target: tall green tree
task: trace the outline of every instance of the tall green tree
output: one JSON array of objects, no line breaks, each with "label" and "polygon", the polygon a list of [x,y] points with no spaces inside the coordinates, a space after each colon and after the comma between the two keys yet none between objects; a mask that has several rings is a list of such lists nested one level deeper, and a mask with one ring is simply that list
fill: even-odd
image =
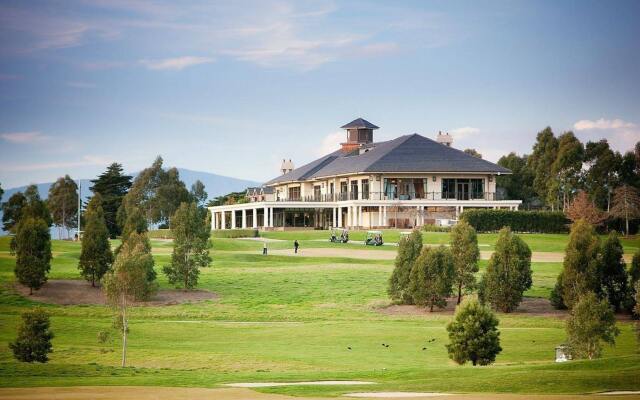
[{"label": "tall green tree", "polygon": [[464,150],[464,153],[468,154],[477,158],[483,159],[481,152],[480,154],[476,149],[472,148],[468,148]]},{"label": "tall green tree", "polygon": [[533,187],[540,199],[547,199],[548,189],[549,185],[552,179],[551,165],[556,161],[558,150],[558,140],[549,126],[537,134],[536,141],[533,147],[533,153],[527,158],[528,168],[534,175]]},{"label": "tall green tree", "polygon": [[620,168],[621,160],[621,156],[611,149],[606,139],[596,142],[587,142],[585,149],[585,161],[587,168],[585,175],[585,186],[598,207],[599,207],[609,212],[613,189],[618,185],[618,172]]},{"label": "tall green tree", "polygon": [[192,198],[196,203],[199,207],[204,207],[205,204],[208,198],[208,194],[205,189],[205,185],[199,180],[195,180],[197,181],[191,186],[190,194]]},{"label": "tall green tree", "polygon": [[632,258],[631,265],[630,263],[628,274],[629,274],[629,278],[631,285],[635,285],[636,282],[640,281],[640,249],[634,253],[634,254]]},{"label": "tall green tree", "polygon": [[[149,254],[151,254],[152,248],[147,234],[148,230],[146,221],[139,209],[133,208],[129,213],[122,232],[122,244],[116,248],[115,253],[116,257],[118,255],[124,243],[128,242],[132,236],[137,235],[137,240],[140,240],[144,246],[145,251]],[[151,288],[155,283],[157,275],[153,263],[148,265],[147,274],[147,281]]]},{"label": "tall green tree", "polygon": [[50,212],[45,201],[41,199],[38,189],[36,185],[29,185],[26,189],[24,193],[26,200],[25,204],[21,211],[20,216],[22,218],[30,217],[43,219],[42,220],[46,223],[48,227],[52,227],[53,221]]},{"label": "tall green tree", "polygon": [[136,177],[130,190],[125,197],[121,206],[123,211],[119,212],[119,223],[123,223],[129,210],[135,207],[139,208],[148,222],[153,224],[158,223],[164,224],[169,223],[171,217],[182,202],[188,202],[192,199],[184,183],[180,180],[177,168],[171,168],[167,170],[163,169],[163,162],[162,158],[158,156],[151,167],[145,169]]},{"label": "tall green tree", "polygon": [[612,231],[602,245],[599,267],[600,287],[600,292],[602,295],[616,311],[620,310],[623,302],[627,297],[629,289],[627,285],[628,281],[627,276],[626,265],[623,258],[623,247],[616,232]]},{"label": "tall green tree", "polygon": [[483,276],[480,285],[480,297],[482,301],[503,312],[513,312],[521,302],[524,292],[532,286],[531,251],[526,243],[518,236],[512,233],[509,227],[505,227],[500,232],[495,246],[495,250],[489,261],[486,272]]},{"label": "tall green tree", "polygon": [[558,203],[560,203],[563,210],[567,207],[572,196],[576,192],[578,188],[581,176],[584,157],[584,146],[575,136],[572,132],[566,132],[558,137],[558,149],[556,158],[551,166],[551,170],[552,178],[549,183],[547,197],[547,202],[551,203],[555,202],[558,209]]},{"label": "tall green tree", "polygon": [[450,341],[446,346],[450,358],[458,364],[464,364],[470,360],[473,365],[488,365],[494,362],[496,357],[501,351],[498,327],[499,322],[490,308],[482,305],[476,299],[466,299],[463,303],[457,306],[454,318],[446,327]]},{"label": "tall green tree", "polygon": [[171,231],[174,239],[171,264],[163,267],[163,271],[168,279],[169,283],[187,289],[196,287],[200,268],[207,267],[211,261],[209,254],[210,240],[210,226],[208,226],[204,217],[204,211],[193,202],[191,203],[182,203],[172,218]]},{"label": "tall green tree", "polygon": [[[63,229],[69,238],[69,228],[77,226],[78,200],[78,186],[68,174],[63,177],[58,178],[54,184],[50,186],[48,195],[47,204],[52,216],[53,222],[59,228]],[[59,230],[59,237],[62,237]]]},{"label": "tall green tree", "polygon": [[571,225],[571,231],[569,237],[569,241],[565,250],[565,257],[563,262],[562,281],[562,298],[565,305],[571,309],[581,296],[586,293],[591,291],[595,292],[599,291],[599,275],[598,271],[599,261],[598,259],[600,246],[598,238],[592,225],[584,220],[579,220]]},{"label": "tall green tree", "polygon": [[15,233],[15,228],[21,217],[23,208],[27,205],[27,199],[22,192],[16,192],[5,202],[2,203],[2,207],[3,215],[2,214],[3,230],[8,232]]},{"label": "tall green tree", "polygon": [[127,241],[123,243],[122,247],[116,258],[112,269],[105,275],[103,288],[110,303],[116,311],[116,318],[121,322],[117,325],[121,328],[123,346],[122,355],[122,366],[126,367],[127,337],[129,331],[128,322],[128,310],[132,302],[148,298],[155,290],[155,286],[150,286],[147,277],[149,268],[153,268],[154,261],[151,253],[147,250],[146,243],[147,238],[145,234],[132,233]]},{"label": "tall green tree", "polygon": [[535,191],[533,187],[534,181],[534,175],[528,167],[528,155],[518,156],[516,153],[512,152],[507,155],[500,158],[498,164],[511,170],[513,174],[504,174],[496,177],[496,182],[497,186],[505,189],[507,193],[508,198],[514,200],[523,200],[523,205],[527,206],[531,204],[535,196]]},{"label": "tall green tree", "polygon": [[389,279],[388,293],[391,298],[396,301],[400,301],[406,304],[412,304],[413,300],[409,288],[410,277],[411,271],[416,259],[419,257],[422,250],[422,236],[419,230],[414,229],[408,237],[404,238],[400,241],[397,255],[395,261],[395,267]]},{"label": "tall green tree", "polygon": [[428,306],[432,313],[434,306],[441,308],[446,307],[446,300],[447,296],[451,295],[454,275],[453,257],[450,250],[443,246],[435,248],[424,248],[412,267],[410,275],[410,284],[409,289],[415,304],[424,306]]},{"label": "tall green tree", "polygon": [[454,285],[456,286],[458,295],[457,304],[460,304],[462,297],[462,288],[471,289],[475,287],[475,273],[478,272],[478,263],[480,255],[478,244],[476,231],[468,222],[461,220],[453,227],[450,237],[450,247],[453,258],[454,266]]},{"label": "tall green tree", "polygon": [[635,219],[640,218],[640,190],[634,187],[628,185],[624,185],[615,189],[613,194],[612,205],[609,213],[612,217],[623,219],[625,222],[625,229],[626,235],[629,235],[629,221]]},{"label": "tall green tree", "polygon": [[[634,151],[628,151],[622,156],[619,173],[619,179],[620,183],[624,185],[628,185],[636,188],[640,188],[640,161],[637,155]],[[640,142],[636,143],[636,148],[640,148]]]},{"label": "tall green tree", "polygon": [[33,289],[39,289],[47,280],[47,275],[50,269],[50,263],[52,256],[49,228],[43,219],[29,216],[20,220],[16,231],[15,242],[16,265],[15,270],[16,277],[20,283],[30,288],[30,294],[33,294]]},{"label": "tall green tree", "polygon": [[594,359],[600,356],[602,348],[602,342],[614,345],[616,336],[620,333],[619,329],[615,326],[615,316],[609,304],[606,299],[600,300],[594,292],[587,292],[581,296],[572,309],[566,323],[566,330],[571,353],[574,358],[583,358]]},{"label": "tall green tree", "polygon": [[124,174],[122,165],[118,163],[113,163],[107,167],[106,171],[99,175],[97,179],[91,181],[94,185],[89,189],[95,194],[101,194],[105,219],[110,238],[115,238],[121,234],[121,228],[118,224],[117,219],[117,214],[124,198],[132,184],[132,177]]},{"label": "tall green tree", "polygon": [[85,225],[81,251],[78,267],[82,276],[90,282],[95,288],[95,282],[100,280],[109,269],[113,262],[113,255],[109,240],[109,233],[106,224],[102,207],[102,201],[101,196],[98,192],[91,199],[88,204],[85,214]]},{"label": "tall green tree", "polygon": [[2,187],[0,182],[0,203],[4,194],[4,189],[3,191]]},{"label": "tall green tree", "polygon": [[48,360],[48,355],[52,350],[52,345],[51,341],[54,336],[50,328],[49,314],[39,308],[35,308],[24,312],[21,316],[22,321],[18,328],[18,335],[15,341],[9,344],[9,346],[17,360],[23,362],[35,362],[46,363]]}]

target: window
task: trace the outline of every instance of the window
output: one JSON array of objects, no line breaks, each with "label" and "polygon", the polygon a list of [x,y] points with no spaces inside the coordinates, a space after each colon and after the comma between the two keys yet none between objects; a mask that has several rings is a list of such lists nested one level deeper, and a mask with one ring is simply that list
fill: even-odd
[{"label": "window", "polygon": [[319,201],[321,197],[321,186],[319,185],[315,185],[314,188],[314,199],[315,201]]},{"label": "window", "polygon": [[350,199],[353,200],[357,200],[358,198],[358,181],[356,180],[352,181],[351,182],[351,194]]},{"label": "window", "polygon": [[346,181],[342,181],[341,183],[340,181],[340,194],[339,199],[342,200],[347,200],[348,192],[348,184]]},{"label": "window", "polygon": [[364,179],[361,181],[362,191],[362,199],[369,199],[369,181],[368,179]]},{"label": "window", "polygon": [[455,191],[456,181],[455,179],[450,179],[446,178],[448,179],[442,179],[442,198],[445,199],[455,199],[456,197]]},{"label": "window", "polygon": [[298,186],[296,187],[291,187],[288,189],[289,193],[289,199],[287,200],[294,201],[299,201],[300,199],[300,187]]},{"label": "window", "polygon": [[449,178],[445,179],[442,179],[442,199],[456,199],[461,200],[478,199],[482,199],[485,197],[484,192],[484,179],[456,179]]}]

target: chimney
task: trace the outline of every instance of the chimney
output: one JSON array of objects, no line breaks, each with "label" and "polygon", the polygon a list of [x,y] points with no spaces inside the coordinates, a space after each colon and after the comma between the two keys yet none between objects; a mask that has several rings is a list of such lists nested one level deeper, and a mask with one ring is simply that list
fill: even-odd
[{"label": "chimney", "polygon": [[453,137],[449,135],[449,133],[444,134],[440,131],[439,130],[436,140],[438,143],[451,147],[451,146],[453,142]]},{"label": "chimney", "polygon": [[292,162],[290,158],[288,161],[285,159],[282,160],[281,168],[282,169],[280,169],[283,175],[288,173],[292,171],[294,168],[294,167]]}]

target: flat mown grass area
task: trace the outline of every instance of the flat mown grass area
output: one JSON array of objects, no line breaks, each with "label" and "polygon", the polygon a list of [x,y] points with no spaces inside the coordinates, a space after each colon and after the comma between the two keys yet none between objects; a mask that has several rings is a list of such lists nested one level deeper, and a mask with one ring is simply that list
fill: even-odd
[{"label": "flat mown grass area", "polygon": [[[365,380],[379,383],[368,387],[298,386],[257,389],[263,392],[310,396],[333,396],[356,391],[484,392],[493,393],[585,393],[609,390],[640,390],[640,355],[631,322],[619,321],[621,332],[615,347],[606,347],[602,359],[554,364],[554,347],[566,340],[562,317],[519,314],[499,314],[502,351],[492,367],[457,366],[447,358],[445,325],[451,320],[451,313],[408,315],[380,312],[390,303],[385,292],[393,264],[392,260],[348,258],[348,251],[342,257],[314,257],[259,254],[262,242],[243,239],[213,239],[212,264],[201,272],[198,288],[215,292],[219,298],[202,302],[153,307],[135,307],[131,312],[128,360],[130,367],[120,368],[120,337],[111,329],[112,313],[108,307],[93,305],[41,305],[51,312],[54,350],[47,365],[16,363],[7,345],[15,338],[19,313],[38,304],[13,291],[15,258],[9,253],[9,239],[0,237],[0,386],[90,386],[109,385],[214,387],[223,383],[304,380]],[[49,279],[80,279],[77,268],[80,243],[53,241],[54,258]],[[303,247],[336,246],[317,239],[327,239],[327,231],[266,232],[265,237],[283,240],[269,243],[269,249],[291,248],[291,241],[297,238]],[[532,297],[547,298],[562,263],[533,263],[534,285],[525,295]],[[563,251],[567,235],[525,235],[533,251]],[[161,269],[170,259],[172,242],[151,240],[161,288],[169,288]],[[425,242],[448,243],[448,233],[424,233]],[[98,343],[98,331],[111,330],[111,339],[105,344]],[[624,240],[626,252],[639,247],[637,237]],[[480,235],[481,244],[493,245],[496,235]],[[389,242],[398,231],[391,231],[384,236]],[[352,232],[353,238],[364,233]],[[480,273],[487,266],[483,260]]]}]

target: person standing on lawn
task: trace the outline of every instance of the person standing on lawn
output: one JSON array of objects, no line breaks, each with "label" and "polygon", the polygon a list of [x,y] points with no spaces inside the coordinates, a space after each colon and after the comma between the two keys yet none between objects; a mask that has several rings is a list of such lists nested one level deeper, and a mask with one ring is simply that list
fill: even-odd
[{"label": "person standing on lawn", "polygon": [[297,254],[298,252],[299,244],[297,240],[295,240],[294,243],[294,253]]}]

